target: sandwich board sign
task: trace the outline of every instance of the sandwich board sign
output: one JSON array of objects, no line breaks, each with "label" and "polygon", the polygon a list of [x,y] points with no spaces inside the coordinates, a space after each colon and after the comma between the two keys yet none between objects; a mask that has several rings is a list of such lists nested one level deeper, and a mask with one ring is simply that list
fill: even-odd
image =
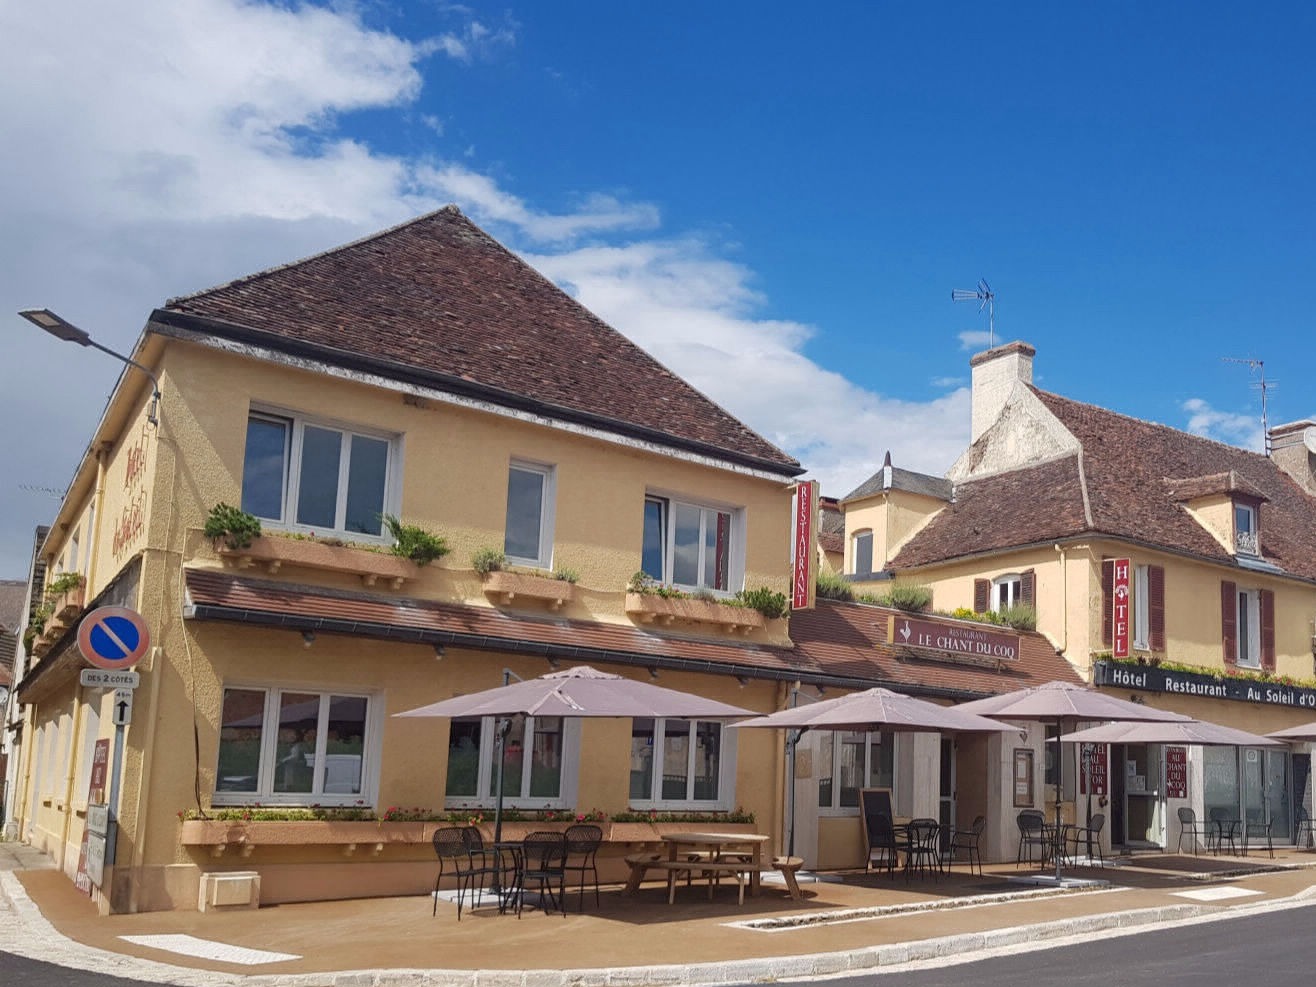
[{"label": "sandwich board sign", "polygon": [[150,639],[149,631],[142,616],[134,610],[122,607],[100,607],[84,616],[78,630],[78,646],[83,658],[95,667],[111,670],[129,669],[141,659],[149,647]]}]

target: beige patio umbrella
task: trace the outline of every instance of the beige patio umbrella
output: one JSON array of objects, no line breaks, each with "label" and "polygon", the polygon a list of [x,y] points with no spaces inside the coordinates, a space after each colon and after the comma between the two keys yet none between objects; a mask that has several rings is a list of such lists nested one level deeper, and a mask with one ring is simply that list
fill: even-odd
[{"label": "beige patio umbrella", "polygon": [[1214,746],[1274,747],[1283,746],[1282,741],[1206,721],[1193,720],[1188,722],[1112,722],[1062,735],[1059,740],[1068,743],[1109,744],[1133,743]]},{"label": "beige patio umbrella", "polygon": [[724,719],[753,716],[753,711],[690,694],[604,672],[582,665],[527,680],[509,681],[513,673],[504,669],[504,685],[466,695],[459,696],[393,715],[400,717],[496,717],[498,721],[495,731],[496,794],[494,840],[500,842],[503,798],[503,741],[513,716],[522,715],[553,717]]},{"label": "beige patio umbrella", "polygon": [[[1066,725],[1075,726],[1082,721],[1162,721],[1179,722],[1190,721],[1190,717],[1127,701],[1079,684],[1062,682],[1049,682],[1044,684],[965,703],[956,707],[961,711],[1003,719],[1054,722],[1057,727],[1056,765],[1060,764],[1060,736]],[[1061,785],[1056,785],[1055,820],[1056,832],[1061,830]],[[1061,853],[1055,853],[1056,868],[1055,882],[1061,884]]]},{"label": "beige patio umbrella", "polygon": [[[1017,732],[1018,728],[984,717],[964,712],[961,707],[943,706],[877,686],[871,689],[795,707],[731,724],[731,728],[793,728],[798,730],[867,731],[880,727],[909,732]],[[794,856],[795,810],[794,785],[789,790],[790,843],[787,855]]]},{"label": "beige patio umbrella", "polygon": [[1266,736],[1287,742],[1316,742],[1316,721],[1315,721],[1268,733]]}]

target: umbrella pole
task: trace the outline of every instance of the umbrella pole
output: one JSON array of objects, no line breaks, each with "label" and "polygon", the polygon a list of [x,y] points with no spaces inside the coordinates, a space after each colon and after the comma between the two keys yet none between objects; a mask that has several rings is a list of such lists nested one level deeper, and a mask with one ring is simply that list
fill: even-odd
[{"label": "umbrella pole", "polygon": [[1054,763],[1056,768],[1055,779],[1056,796],[1055,803],[1055,844],[1053,848],[1053,854],[1055,858],[1056,870],[1055,877],[1058,885],[1061,881],[1061,858],[1063,847],[1061,821],[1061,805],[1063,782],[1063,766],[1061,757],[1062,747],[1060,738],[1062,733],[1062,721],[1058,718],[1056,722],[1057,733],[1056,740],[1056,754]]}]

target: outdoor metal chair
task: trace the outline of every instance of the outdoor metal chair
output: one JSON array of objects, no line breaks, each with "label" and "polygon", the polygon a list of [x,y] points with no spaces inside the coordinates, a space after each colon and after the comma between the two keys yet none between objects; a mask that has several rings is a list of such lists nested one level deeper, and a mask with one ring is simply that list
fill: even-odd
[{"label": "outdoor metal chair", "polygon": [[1237,841],[1240,820],[1233,814],[1233,810],[1226,807],[1213,807],[1208,812],[1210,823],[1214,830],[1214,850],[1217,856],[1222,851],[1224,844],[1228,843],[1231,854],[1238,854]]},{"label": "outdoor metal chair", "polygon": [[875,859],[879,859],[885,864],[888,875],[894,877],[894,870],[899,858],[899,852],[907,846],[906,841],[899,840],[891,816],[876,814],[866,818],[866,830],[868,842],[868,856],[866,864],[866,871],[871,867]]},{"label": "outdoor metal chair", "polygon": [[912,873],[926,874],[930,872],[939,877],[941,869],[940,856],[940,825],[937,820],[929,818],[919,818],[909,821],[907,828],[909,836],[906,848],[905,875],[907,882]]},{"label": "outdoor metal chair", "polygon": [[[520,869],[516,913],[520,917],[524,906],[526,892],[532,882],[536,884],[539,907],[545,912],[554,909],[560,910],[565,918],[565,866],[567,854],[567,841],[564,832],[537,831],[529,834],[522,840],[522,864]],[[555,883],[557,887],[556,895],[553,889]]]},{"label": "outdoor metal chair", "polygon": [[1177,812],[1180,828],[1176,852],[1182,852],[1182,842],[1185,837],[1190,837],[1193,855],[1197,856],[1199,843],[1208,849],[1211,847],[1211,838],[1215,829],[1213,823],[1198,820],[1194,809],[1189,807],[1178,807]]},{"label": "outdoor metal chair", "polygon": [[1274,859],[1274,854],[1272,834],[1272,821],[1267,818],[1263,809],[1249,809],[1246,813],[1242,828],[1242,837],[1244,852],[1246,853],[1250,837],[1254,835],[1264,836],[1270,858]]},{"label": "outdoor metal chair", "polygon": [[1086,826],[1074,825],[1069,832],[1069,842],[1073,844],[1073,858],[1077,858],[1080,854],[1080,848],[1086,851],[1086,856],[1090,865],[1093,851],[1103,869],[1105,865],[1103,850],[1100,837],[1105,824],[1106,818],[1104,813],[1098,813],[1091,816],[1090,820]]},{"label": "outdoor metal chair", "polygon": [[1313,821],[1307,809],[1301,805],[1296,805],[1295,810],[1295,820],[1294,845],[1300,849],[1309,848],[1313,842]]},{"label": "outdoor metal chair", "polygon": [[470,892],[473,908],[481,900],[484,890],[499,878],[499,868],[484,850],[479,831],[471,827],[448,827],[438,829],[433,833],[432,844],[439,861],[439,869],[434,888],[432,915],[436,915],[440,885],[446,875],[455,876],[457,884],[457,917],[460,922],[464,899]]},{"label": "outdoor metal chair", "polygon": [[1017,824],[1019,832],[1019,840],[1016,863],[1017,867],[1026,860],[1031,863],[1033,847],[1038,851],[1038,863],[1044,866],[1047,860],[1050,841],[1045,831],[1044,816],[1039,810],[1024,810],[1017,814]]},{"label": "outdoor metal chair", "polygon": [[978,872],[981,877],[983,872],[980,851],[980,841],[988,820],[984,815],[977,815],[969,830],[954,830],[949,840],[948,849],[950,863],[953,864],[957,851],[965,851],[970,873],[973,872],[974,861],[977,861]]},{"label": "outdoor metal chair", "polygon": [[591,824],[577,824],[569,827],[565,833],[567,857],[563,867],[566,872],[579,874],[579,909],[583,914],[583,901],[587,873],[592,875],[597,907],[600,903],[598,874],[596,863],[596,855],[602,843],[603,832],[601,827]]}]

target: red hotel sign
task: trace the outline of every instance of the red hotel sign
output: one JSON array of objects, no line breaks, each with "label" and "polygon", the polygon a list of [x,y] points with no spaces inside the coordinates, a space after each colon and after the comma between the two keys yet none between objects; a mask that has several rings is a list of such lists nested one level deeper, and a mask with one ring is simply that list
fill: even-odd
[{"label": "red hotel sign", "polygon": [[892,644],[936,650],[978,658],[1014,660],[1019,657],[1020,636],[975,627],[892,616],[889,623],[888,636]]},{"label": "red hotel sign", "polygon": [[1129,657],[1130,631],[1130,608],[1129,603],[1130,585],[1129,576],[1131,562],[1127,557],[1113,560],[1112,613],[1113,657],[1117,659]]},{"label": "red hotel sign", "polygon": [[816,555],[815,542],[815,530],[817,511],[818,481],[805,481],[796,485],[794,521],[792,589],[792,609],[799,610],[812,607],[814,602]]}]

